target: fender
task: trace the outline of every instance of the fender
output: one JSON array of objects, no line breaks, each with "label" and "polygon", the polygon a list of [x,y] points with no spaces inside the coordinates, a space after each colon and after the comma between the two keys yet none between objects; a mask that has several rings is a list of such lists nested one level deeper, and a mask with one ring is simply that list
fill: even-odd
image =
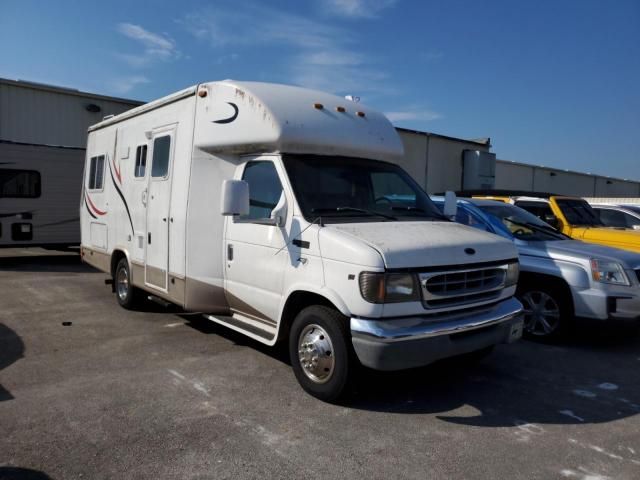
[{"label": "fender", "polygon": [[590,288],[589,276],[584,267],[580,264],[561,260],[544,258],[521,254],[520,259],[522,267],[521,269],[522,273],[542,274],[552,276],[564,281],[571,287],[582,289],[586,289]]}]

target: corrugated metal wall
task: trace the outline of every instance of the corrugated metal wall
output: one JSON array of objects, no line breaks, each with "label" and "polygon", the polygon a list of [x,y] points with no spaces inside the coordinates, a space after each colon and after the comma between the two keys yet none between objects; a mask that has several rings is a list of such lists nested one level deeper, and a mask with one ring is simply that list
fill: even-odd
[{"label": "corrugated metal wall", "polygon": [[[91,125],[101,121],[104,116],[112,114],[119,114],[140,104],[139,102],[115,99],[71,91],[57,90],[53,88],[41,87],[25,83],[0,80],[0,140],[43,145],[56,145],[86,148],[87,128]],[[90,104],[95,104],[101,108],[101,112],[93,113],[85,108]]]},{"label": "corrugated metal wall", "polygon": [[498,160],[496,164],[496,189],[520,190],[555,193],[565,195],[593,197],[640,197],[640,182],[611,178],[583,173],[506,161]]}]

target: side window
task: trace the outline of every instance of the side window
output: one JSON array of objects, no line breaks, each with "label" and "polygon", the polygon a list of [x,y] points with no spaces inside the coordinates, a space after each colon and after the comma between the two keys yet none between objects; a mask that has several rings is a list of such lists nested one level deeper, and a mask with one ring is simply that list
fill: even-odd
[{"label": "side window", "polygon": [[458,206],[455,221],[459,223],[479,229],[485,231],[489,231],[489,228],[478,218],[473,214]]},{"label": "side window", "polygon": [[147,145],[139,145],[136,150],[136,155],[134,175],[136,178],[145,177],[146,168]]},{"label": "side window", "polygon": [[39,172],[31,170],[5,169],[0,169],[0,198],[38,198],[41,194],[41,178]]},{"label": "side window", "polygon": [[154,141],[151,176],[155,178],[168,176],[171,141],[171,137],[167,135],[165,136],[157,137]]},{"label": "side window", "polygon": [[88,181],[88,190],[100,190],[103,188],[105,155],[101,155],[99,156],[91,157],[90,162],[89,174]]},{"label": "side window", "polygon": [[640,219],[634,216],[627,213],[624,213],[625,219],[626,217],[626,222],[627,228],[633,228],[639,226],[640,226]]},{"label": "side window", "polygon": [[248,163],[245,168],[242,179],[249,184],[250,200],[250,215],[242,216],[241,219],[261,219],[270,218],[271,213],[280,199],[283,189],[274,165],[271,161],[257,161]]},{"label": "side window", "polygon": [[624,213],[619,211],[608,209],[596,209],[599,215],[600,220],[607,226],[612,227],[627,228],[627,222]]}]

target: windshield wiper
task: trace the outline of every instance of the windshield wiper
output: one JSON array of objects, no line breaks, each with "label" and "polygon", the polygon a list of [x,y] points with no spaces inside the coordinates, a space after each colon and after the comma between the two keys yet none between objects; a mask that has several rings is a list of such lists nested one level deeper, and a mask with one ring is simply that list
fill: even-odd
[{"label": "windshield wiper", "polygon": [[503,217],[503,219],[515,225],[539,231],[550,234],[555,235],[561,238],[564,238],[564,235],[552,227],[548,227],[541,225],[534,224],[529,222],[518,222],[511,219],[507,217]]},{"label": "windshield wiper", "polygon": [[314,208],[311,210],[313,213],[332,212],[338,212],[349,211],[362,213],[367,214],[373,216],[377,216],[391,220],[397,220],[397,218],[393,216],[372,210],[346,206],[339,206],[341,207],[329,208]]}]

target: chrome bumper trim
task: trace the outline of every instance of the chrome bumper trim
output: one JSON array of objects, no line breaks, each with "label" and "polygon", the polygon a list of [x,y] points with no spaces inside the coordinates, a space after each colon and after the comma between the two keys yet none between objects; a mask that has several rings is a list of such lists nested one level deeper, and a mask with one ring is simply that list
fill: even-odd
[{"label": "chrome bumper trim", "polygon": [[495,325],[512,320],[522,314],[522,304],[513,297],[499,303],[491,308],[477,312],[458,312],[440,317],[436,320],[431,316],[427,317],[421,316],[411,317],[374,319],[350,318],[350,325],[352,336],[387,343],[403,341],[408,341],[471,331]]}]

